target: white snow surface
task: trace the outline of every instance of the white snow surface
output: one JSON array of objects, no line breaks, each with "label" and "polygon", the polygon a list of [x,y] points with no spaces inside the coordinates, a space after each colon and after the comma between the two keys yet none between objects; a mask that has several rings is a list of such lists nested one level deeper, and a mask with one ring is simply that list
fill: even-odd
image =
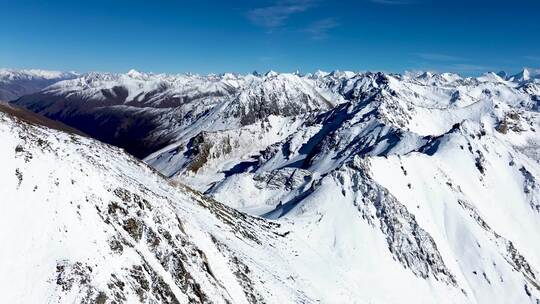
[{"label": "white snow surface", "polygon": [[25,95],[35,93],[56,82],[68,79],[76,78],[79,74],[72,72],[66,72],[43,70],[34,69],[24,70],[6,69],[1,67],[0,72],[0,101],[10,101]]},{"label": "white snow surface", "polygon": [[[260,302],[273,303],[359,303],[409,301],[424,303],[436,300],[442,303],[451,303],[468,299],[459,289],[432,278],[419,278],[393,260],[386,247],[384,237],[366,223],[347,228],[345,220],[359,221],[352,204],[343,205],[346,212],[328,216],[328,228],[305,218],[293,223],[288,221],[274,222],[247,216],[224,206],[183,185],[168,181],[147,166],[117,149],[89,139],[29,124],[0,112],[1,160],[1,187],[0,239],[3,245],[0,251],[0,290],[5,303],[170,303],[225,302],[240,303]],[[360,233],[367,233],[372,236],[363,240]],[[347,232],[342,239],[333,233]]]},{"label": "white snow surface", "polygon": [[[114,101],[114,107],[136,107],[146,114],[155,113],[161,127],[156,128],[152,138],[169,137],[167,144],[143,160],[166,177],[162,176],[116,149],[77,136],[77,140],[55,140],[68,136],[43,129],[32,129],[53,144],[59,156],[34,148],[32,154],[54,158],[47,161],[26,160],[16,148],[22,139],[7,131],[2,135],[13,142],[5,148],[6,178],[11,180],[10,192],[32,195],[32,185],[21,191],[27,176],[38,176],[54,183],[50,174],[75,175],[80,182],[65,184],[65,192],[82,194],[95,193],[101,200],[86,202],[93,212],[82,218],[108,218],[88,225],[99,227],[99,237],[107,241],[112,236],[100,232],[115,227],[137,249],[131,265],[148,259],[148,266],[160,274],[180,301],[197,301],[197,288],[178,284],[171,269],[161,265],[147,228],[139,239],[126,234],[133,226],[128,217],[142,219],[148,228],[179,218],[185,227],[184,240],[203,251],[209,266],[205,266],[203,258],[188,261],[189,271],[211,301],[293,303],[538,303],[540,298],[540,243],[535,238],[540,230],[540,134],[540,82],[536,74],[528,70],[513,76],[490,73],[474,78],[448,73],[411,73],[403,75],[379,73],[319,72],[309,75],[269,73],[263,75],[155,75],[131,71],[126,74],[90,74],[50,86],[38,96],[84,96],[68,100],[76,108],[86,103]],[[148,212],[124,214],[94,211],[108,209],[118,187],[143,197],[165,214],[157,216]],[[124,256],[133,249],[126,245],[122,254],[105,250],[101,255],[108,261],[119,259],[118,277],[131,285]],[[105,279],[92,279],[92,295],[114,296]],[[233,255],[238,257],[249,270],[238,273]],[[66,201],[50,185],[51,200]],[[110,279],[111,266],[95,264]],[[24,174],[37,163],[44,173]],[[22,105],[39,105],[39,101],[28,97]],[[21,128],[5,117],[5,128]],[[72,264],[82,260],[78,255],[64,258]],[[45,114],[62,108],[57,105],[44,109]],[[35,191],[40,199],[49,198],[39,188]],[[72,301],[59,290],[53,296]],[[77,164],[92,175],[79,174]],[[52,272],[52,282],[58,282],[58,271]],[[167,250],[182,258],[171,245]],[[6,225],[19,225],[9,217]],[[66,247],[76,241],[62,239]],[[93,245],[88,244],[84,252],[92,252]],[[172,91],[179,99],[171,103]],[[30,240],[37,231],[27,232]]]}]

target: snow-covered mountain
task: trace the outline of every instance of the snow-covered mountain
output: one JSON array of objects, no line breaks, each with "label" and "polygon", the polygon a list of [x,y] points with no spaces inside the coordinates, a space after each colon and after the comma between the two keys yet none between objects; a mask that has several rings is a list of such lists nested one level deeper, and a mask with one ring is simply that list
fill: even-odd
[{"label": "snow-covered mountain", "polygon": [[141,158],[169,144],[189,135],[194,136],[202,130],[219,130],[237,126],[244,126],[273,115],[290,116],[321,109],[330,109],[338,100],[339,96],[328,95],[326,91],[314,86],[313,81],[290,74],[282,74],[268,73],[263,76],[226,74],[202,76],[196,75],[178,75],[146,74],[131,70],[125,74],[90,73],[75,79],[59,82],[35,94],[27,95],[13,102],[18,105],[73,126],[98,139],[124,148],[134,155]]},{"label": "snow-covered mountain", "polygon": [[[34,117],[20,116],[18,110],[2,106],[0,114],[0,134],[3,144],[0,148],[2,211],[0,215],[0,239],[4,245],[0,253],[0,289],[3,301],[10,303],[313,303],[387,302],[406,301],[425,303],[436,301],[446,303],[474,301],[475,296],[471,287],[464,283],[453,262],[446,266],[430,235],[416,224],[415,219],[391,195],[383,202],[385,225],[395,238],[390,248],[376,221],[350,227],[345,220],[359,221],[356,214],[349,212],[350,218],[337,219],[319,217],[319,225],[307,218],[296,221],[270,221],[246,215],[223,205],[183,185],[166,179],[146,165],[117,149],[90,139],[36,125]],[[500,292],[508,299],[527,300],[526,292],[515,286],[536,273],[513,246],[509,250],[497,247],[502,253],[494,252],[493,259],[506,283],[496,283],[508,287]],[[364,182],[374,191],[381,191],[367,175]],[[527,289],[536,297],[535,280],[532,276]],[[403,215],[405,230],[395,230],[397,222]],[[415,243],[407,245],[402,237],[412,237]],[[332,229],[328,230],[328,220],[333,220]],[[343,205],[351,212],[354,205]],[[370,239],[361,238],[366,232]],[[491,290],[484,285],[483,292]]]},{"label": "snow-covered mountain", "polygon": [[[21,115],[17,109],[0,107],[0,134],[3,144],[0,148],[1,187],[0,239],[3,245],[0,251],[0,289],[4,303],[222,303],[349,302],[380,297],[358,297],[364,288],[354,276],[342,277],[344,265],[327,263],[329,258],[314,248],[300,235],[290,234],[295,225],[286,222],[278,223],[248,216],[225,206],[183,185],[169,181],[141,162],[117,149],[90,139],[36,125],[35,117]],[[436,295],[463,298],[459,291],[434,281],[441,289],[433,289],[423,280],[418,279],[410,285],[423,288],[428,294],[410,294],[412,300]]]},{"label": "snow-covered mountain", "polygon": [[262,301],[275,302],[285,299],[308,300],[309,296],[299,291],[306,289],[286,277],[298,275],[286,267],[294,256],[285,246],[290,240],[284,237],[287,229],[279,224],[249,217],[224,206],[182,185],[169,182],[144,164],[117,149],[86,138],[34,125],[34,117],[19,114],[18,110],[2,106],[0,114],[0,134],[3,144],[0,149],[2,210],[0,217],[0,239],[4,245],[0,251],[2,301],[7,303],[245,303]]},{"label": "snow-covered mountain", "polygon": [[[322,72],[305,75],[268,73],[264,75],[153,75],[132,71],[127,74],[91,74],[54,84],[38,93],[20,98],[13,103],[61,121],[97,138],[124,148],[169,178],[151,182],[138,175],[132,179],[152,189],[159,186],[168,198],[169,182],[185,183],[224,204],[267,220],[259,220],[223,207],[236,215],[227,222],[252,223],[246,230],[272,236],[273,226],[280,225],[277,241],[265,236],[262,247],[252,245],[227,245],[258,262],[247,265],[268,275],[261,284],[267,293],[255,289],[266,301],[341,303],[345,302],[374,303],[538,303],[540,298],[540,244],[535,237],[540,229],[540,136],[537,131],[540,127],[540,79],[529,71],[512,76],[490,73],[474,78],[448,73],[409,73],[404,75],[380,73]],[[266,285],[273,280],[296,291],[278,299],[272,296],[284,294],[279,284]],[[103,183],[115,185],[120,182],[103,179]]]},{"label": "snow-covered mountain", "polygon": [[536,69],[534,69],[524,68],[522,71],[514,75],[505,78],[508,80],[516,82],[526,82],[531,80],[532,79],[540,79],[540,70]]},{"label": "snow-covered mountain", "polygon": [[41,70],[24,70],[4,69],[0,69],[0,101],[11,101],[25,95],[37,92],[50,85],[56,82],[63,80],[75,78],[78,74],[71,72],[64,72]]}]

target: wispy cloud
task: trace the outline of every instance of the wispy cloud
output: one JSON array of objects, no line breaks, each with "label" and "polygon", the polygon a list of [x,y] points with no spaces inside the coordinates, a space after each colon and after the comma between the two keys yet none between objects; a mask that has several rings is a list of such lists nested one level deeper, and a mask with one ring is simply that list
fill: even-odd
[{"label": "wispy cloud", "polygon": [[421,70],[430,71],[438,73],[448,72],[452,72],[457,73],[463,75],[478,75],[490,71],[497,71],[501,70],[492,66],[478,65],[473,64],[455,63],[457,64],[442,65],[427,67],[422,68],[424,69],[418,69]]},{"label": "wispy cloud", "polygon": [[416,53],[414,55],[421,59],[420,62],[416,62],[415,66],[419,66],[425,70],[444,71],[448,71],[461,73],[468,74],[480,72],[494,71],[496,68],[492,66],[471,63],[469,59],[462,57],[448,54],[440,53]]},{"label": "wispy cloud", "polygon": [[461,63],[458,63],[450,65],[450,69],[452,69],[459,72],[484,72],[497,70],[494,67],[490,66],[471,64]]},{"label": "wispy cloud", "polygon": [[369,0],[370,2],[379,4],[388,5],[400,5],[413,4],[417,1],[411,0]]},{"label": "wispy cloud", "polygon": [[310,34],[311,38],[317,40],[325,39],[328,37],[328,33],[330,30],[339,26],[339,23],[333,18],[325,18],[312,23],[308,27],[304,29],[304,32]]},{"label": "wispy cloud", "polygon": [[247,17],[253,24],[270,29],[278,28],[284,24],[292,15],[303,12],[314,6],[315,0],[280,0],[269,6],[256,8],[249,11],[248,10]]},{"label": "wispy cloud", "polygon": [[464,60],[464,58],[456,56],[446,54],[436,53],[417,53],[416,55],[422,59],[432,61],[460,61]]},{"label": "wispy cloud", "polygon": [[533,55],[529,56],[525,56],[524,58],[528,60],[535,61],[540,61],[540,56],[536,56]]}]

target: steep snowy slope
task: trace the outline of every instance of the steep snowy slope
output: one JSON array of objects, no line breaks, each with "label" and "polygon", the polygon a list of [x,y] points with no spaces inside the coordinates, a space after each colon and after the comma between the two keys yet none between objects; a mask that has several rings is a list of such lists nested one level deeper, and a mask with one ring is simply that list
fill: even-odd
[{"label": "steep snowy slope", "polygon": [[[295,275],[279,257],[276,246],[287,242],[279,225],[246,216],[206,198],[184,186],[171,184],[147,167],[118,150],[88,139],[31,125],[11,116],[0,113],[0,133],[3,144],[0,151],[2,172],[0,236],[3,245],[0,251],[2,301],[9,303],[125,303],[262,302],[280,302],[287,300],[309,301],[309,297],[293,282],[287,282],[287,277]],[[292,257],[292,253],[280,252]]]},{"label": "steep snowy slope", "polygon": [[233,75],[228,74],[221,77],[213,76],[202,77],[190,75],[161,75],[147,74],[131,71],[126,74],[93,73],[85,74],[78,78],[57,83],[38,93],[25,96],[14,103],[53,119],[59,120],[103,141],[122,147],[134,155],[142,157],[167,144],[174,136],[172,132],[164,132],[164,130],[176,130],[193,123],[215,105],[221,97],[233,94],[242,80]]},{"label": "steep snowy slope", "polygon": [[[64,112],[63,121],[83,107],[108,110],[90,119],[88,127],[103,128],[98,117],[110,118],[110,109],[120,108],[118,115],[157,116],[161,127],[149,139],[168,137],[164,147],[144,159],[170,179],[166,179],[119,150],[85,139],[19,124],[4,115],[2,126],[7,147],[2,148],[6,197],[15,197],[14,202],[54,202],[53,207],[42,204],[15,212],[32,214],[39,227],[53,227],[40,235],[41,229],[7,215],[1,222],[27,233],[19,253],[28,248],[50,248],[32,255],[32,263],[24,263],[24,255],[15,255],[15,265],[51,265],[36,278],[42,297],[81,297],[79,292],[52,286],[69,280],[92,299],[100,296],[114,299],[116,291],[127,299],[138,294],[138,286],[148,286],[143,299],[167,302],[165,294],[173,294],[180,302],[207,299],[211,302],[250,302],[397,303],[540,303],[540,244],[534,237],[540,229],[540,147],[539,80],[515,80],[489,73],[477,78],[463,78],[454,74],[395,74],[336,72],[302,76],[270,73],[264,76],[213,76],[216,83],[237,79],[234,92],[195,99],[177,106],[159,106],[161,100],[134,99],[130,84],[127,95],[114,88],[119,83],[137,83],[136,88],[150,85],[143,74],[131,72],[127,75],[93,75],[101,80],[76,80],[83,88],[62,81],[36,95],[23,97],[16,102],[42,114]],[[186,182],[222,203],[271,220],[247,216],[175,183]],[[63,268],[49,272],[63,259],[69,261],[69,277],[83,272],[83,279],[63,279]],[[145,280],[133,284],[133,265],[141,265]],[[113,94],[122,98],[66,98],[67,95],[102,96]],[[2,238],[17,245],[15,237],[4,228]],[[14,276],[22,285],[29,270],[23,269]],[[116,251],[111,238],[122,244],[122,254]],[[60,247],[48,247],[50,234]],[[76,221],[79,204],[82,224]],[[91,265],[93,272],[78,270]],[[136,125],[126,125],[126,130],[136,130]],[[104,82],[110,90],[103,94]],[[23,209],[25,204],[11,204]]]},{"label": "steep snowy slope", "polygon": [[522,71],[514,75],[506,77],[506,79],[511,81],[518,82],[526,82],[535,79],[540,79],[540,70],[536,69],[532,69],[524,68]]},{"label": "steep snowy slope", "polygon": [[[540,228],[539,184],[540,168],[537,150],[539,139],[540,117],[537,112],[538,100],[535,80],[526,83],[507,81],[492,73],[478,78],[463,78],[452,74],[390,75],[369,73],[348,75],[332,73],[316,80],[323,87],[338,93],[348,100],[332,109],[282,125],[277,118],[268,124],[289,131],[286,138],[258,151],[242,155],[242,135],[227,131],[225,145],[218,135],[203,135],[210,138],[192,143],[198,153],[196,173],[189,172],[177,174],[174,178],[185,180],[230,206],[269,218],[291,221],[303,228],[290,232],[312,240],[318,249],[367,273],[375,272],[365,265],[388,265],[374,256],[383,252],[420,278],[433,278],[450,286],[457,286],[470,303],[534,303],[538,301],[539,286],[540,248],[533,236]],[[155,153],[148,161],[168,175],[170,167],[163,166],[163,154]],[[374,251],[366,251],[365,245],[380,242]],[[185,158],[176,154],[165,161]],[[266,142],[260,141],[251,144],[258,148]]]},{"label": "steep snowy slope", "polygon": [[[170,182],[142,163],[117,149],[89,139],[27,123],[16,117],[0,112],[0,136],[4,145],[0,145],[1,186],[0,240],[3,245],[0,251],[0,290],[5,303],[318,303],[378,303],[404,301],[420,303],[476,302],[468,288],[457,278],[445,266],[428,236],[417,228],[413,230],[431,246],[424,250],[401,248],[396,251],[408,260],[419,254],[428,261],[419,261],[419,270],[401,264],[387,247],[384,235],[367,223],[349,226],[335,218],[327,227],[307,219],[296,222],[272,222],[244,215],[179,184]],[[360,217],[349,211],[349,220],[358,221]],[[338,244],[339,239],[353,242]],[[353,205],[343,205],[350,211]]]},{"label": "steep snowy slope", "polygon": [[[203,128],[197,128],[200,133],[193,132],[176,143],[152,154],[144,160],[166,175],[181,178],[202,191],[228,193],[237,186],[249,184],[252,190],[244,193],[253,193],[258,198],[246,197],[251,205],[259,205],[262,200],[273,206],[284,200],[273,190],[267,193],[268,197],[258,194],[260,182],[274,176],[287,180],[294,185],[286,187],[283,193],[289,195],[291,189],[303,184],[305,179],[311,180],[312,174],[325,174],[355,155],[378,155],[401,154],[417,150],[435,138],[451,130],[453,126],[465,120],[499,124],[501,128],[513,121],[504,115],[515,116],[509,109],[520,107],[527,111],[535,109],[538,99],[538,86],[536,82],[518,83],[507,81],[491,73],[478,78],[462,78],[454,74],[388,75],[380,73],[333,73],[322,76],[307,76],[318,89],[343,98],[330,110],[320,110],[287,117],[275,115],[250,125],[235,127],[232,123],[228,129],[207,131]],[[237,207],[242,206],[243,199],[234,198]],[[224,196],[219,199],[227,201]]]},{"label": "steep snowy slope", "polygon": [[[263,302],[282,303],[286,301],[315,302],[315,297],[330,297],[309,285],[311,273],[297,273],[288,266],[294,256],[285,228],[278,224],[246,216],[209,199],[182,185],[170,183],[148,167],[117,149],[89,139],[32,125],[0,111],[0,134],[3,144],[0,149],[1,187],[0,239],[3,245],[0,251],[0,290],[5,303],[233,303]],[[306,280],[297,283],[287,277],[302,277]]]},{"label": "steep snowy slope", "polygon": [[77,74],[70,72],[64,72],[40,70],[22,70],[0,69],[0,101],[10,101],[18,98],[24,95],[35,93],[48,86],[56,82],[77,77]]},{"label": "steep snowy slope", "polygon": [[328,94],[314,87],[310,81],[291,74],[268,74],[264,76],[247,75],[243,76],[231,74],[202,76],[194,75],[156,75],[131,71],[126,74],[91,73],[72,80],[64,81],[51,86],[38,93],[22,97],[13,103],[53,119],[59,120],[105,142],[119,146],[136,156],[142,158],[169,144],[191,138],[200,132],[227,129],[231,127],[248,125],[272,115],[291,116],[311,111],[331,108],[339,100],[339,96]]},{"label": "steep snowy slope", "polygon": [[[4,144],[0,148],[2,212],[0,216],[0,239],[4,245],[0,253],[0,292],[7,303],[198,303],[393,303],[402,302],[427,303],[534,303],[539,298],[536,245],[524,245],[525,233],[514,244],[507,238],[512,237],[504,221],[485,222],[480,209],[476,209],[465,200],[468,191],[446,190],[463,199],[451,208],[439,208],[440,201],[419,202],[422,212],[401,202],[391,192],[401,195],[398,182],[387,190],[376,182],[382,176],[372,176],[370,166],[376,167],[378,161],[355,158],[323,179],[302,204],[283,205],[290,219],[272,222],[244,215],[181,185],[166,180],[147,166],[116,149],[89,139],[29,124],[0,112],[0,135]],[[522,218],[523,229],[513,230],[527,232],[536,219],[529,215]],[[429,210],[447,216],[446,221],[427,217]],[[529,206],[517,206],[514,215],[525,215]],[[442,233],[433,222],[442,223],[448,230]],[[498,235],[502,229],[509,235]],[[528,173],[537,177],[537,170]]]}]

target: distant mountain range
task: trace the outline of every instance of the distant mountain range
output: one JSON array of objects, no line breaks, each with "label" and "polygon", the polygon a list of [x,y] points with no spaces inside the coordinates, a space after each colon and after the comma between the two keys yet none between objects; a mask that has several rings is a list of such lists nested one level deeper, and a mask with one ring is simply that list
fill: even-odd
[{"label": "distant mountain range", "polygon": [[35,93],[46,87],[59,81],[76,78],[78,74],[71,72],[64,72],[40,70],[24,70],[0,69],[0,101],[8,101],[13,100],[27,94]]},{"label": "distant mountain range", "polygon": [[[24,232],[29,246],[41,246],[53,240],[69,251],[35,251],[32,262],[48,256],[42,277],[36,277],[40,295],[71,302],[86,297],[90,303],[100,297],[122,301],[170,303],[177,302],[420,303],[540,303],[540,244],[535,237],[540,229],[540,72],[527,69],[511,77],[502,72],[467,78],[451,73],[412,73],[400,74],[339,72],[306,74],[269,72],[265,74],[181,75],[149,74],[133,71],[123,74],[101,73],[51,73],[60,79],[43,87],[12,95],[9,109],[25,109],[66,125],[100,141],[122,148],[152,168],[116,149],[93,140],[26,124],[7,114],[1,115],[2,138],[9,143],[2,153],[8,192],[13,213],[35,219],[40,227],[56,231],[49,239],[32,225],[27,229],[8,214],[1,221]],[[19,206],[29,192],[35,200],[51,202],[52,208]],[[20,281],[33,267],[17,269]],[[14,266],[23,263],[23,258],[13,254]],[[124,251],[117,252],[115,243],[120,243]],[[21,76],[29,71],[10,71]]]}]

